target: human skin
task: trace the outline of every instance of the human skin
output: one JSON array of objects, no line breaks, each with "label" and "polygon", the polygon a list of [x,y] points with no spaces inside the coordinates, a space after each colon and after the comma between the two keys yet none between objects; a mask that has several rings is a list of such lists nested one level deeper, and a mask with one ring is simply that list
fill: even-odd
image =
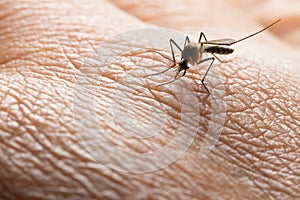
[{"label": "human skin", "polygon": [[[300,123],[299,50],[296,33],[290,37],[279,27],[286,27],[293,32],[294,18],[292,13],[277,13],[277,7],[268,9],[269,15],[262,17],[254,10],[248,9],[246,17],[244,7],[231,0],[218,5],[202,1],[164,1],[122,2],[114,1],[115,7],[111,2],[90,0],[82,2],[62,1],[55,2],[31,1],[0,1],[0,63],[1,67],[0,108],[0,198],[5,199],[245,199],[300,199],[300,143],[299,139]],[[151,24],[161,27],[171,28],[197,37],[200,31],[205,31],[209,39],[226,38],[239,38],[255,31],[262,25],[266,25],[280,17],[284,19],[271,30],[238,45],[237,50],[244,53],[232,55],[233,61],[216,65],[225,80],[226,101],[227,105],[226,120],[223,131],[213,151],[203,159],[198,158],[199,144],[203,139],[204,134],[200,131],[195,141],[182,157],[166,167],[153,172],[139,174],[122,172],[109,168],[91,157],[75,128],[73,105],[74,86],[77,76],[85,58],[101,43],[116,34],[134,29],[147,27]],[[144,147],[126,140],[121,133],[117,133],[115,144],[146,152],[147,148],[152,149],[152,145]],[[125,72],[131,68],[112,69],[103,75],[117,81],[113,74]],[[192,67],[184,78],[193,80],[200,72]],[[207,101],[207,94],[202,87],[200,100]],[[108,110],[104,101],[98,108],[100,113]],[[176,108],[168,113],[175,117],[181,115]],[[159,91],[163,89],[145,85],[146,89]],[[100,124],[103,131],[110,128],[111,124]],[[199,130],[204,130],[208,125],[199,123]],[[153,102],[163,100],[152,95]],[[129,160],[119,160],[125,164]],[[171,126],[169,131],[177,127]]]}]

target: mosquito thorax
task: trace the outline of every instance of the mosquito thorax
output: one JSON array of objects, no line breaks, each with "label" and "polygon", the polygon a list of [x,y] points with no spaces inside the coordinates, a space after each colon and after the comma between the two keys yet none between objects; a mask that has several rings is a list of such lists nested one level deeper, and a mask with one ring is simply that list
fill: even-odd
[{"label": "mosquito thorax", "polygon": [[183,59],[187,60],[191,65],[193,65],[197,64],[200,59],[201,61],[200,45],[197,43],[192,42],[188,44],[184,47],[184,48],[182,52],[182,55],[181,55]]}]

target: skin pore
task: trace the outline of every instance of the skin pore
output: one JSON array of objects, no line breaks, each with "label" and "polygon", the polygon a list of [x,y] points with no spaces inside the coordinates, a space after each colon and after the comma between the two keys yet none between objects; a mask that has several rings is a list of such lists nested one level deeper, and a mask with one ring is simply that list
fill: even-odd
[{"label": "skin pore", "polygon": [[[210,1],[145,1],[141,3],[126,1],[72,1],[62,0],[49,2],[23,1],[19,2],[5,1],[0,2],[1,17],[0,22],[0,64],[1,68],[0,91],[0,198],[7,199],[196,199],[295,199],[300,196],[300,143],[299,138],[300,126],[299,47],[296,42],[299,38],[294,33],[287,37],[281,26],[293,32],[296,17],[291,17],[293,13],[291,7],[288,18],[285,12],[278,13],[278,4],[273,8],[267,3],[260,8],[261,13],[265,7],[269,14],[262,18],[253,6],[240,4],[234,1],[224,1],[220,4],[215,4]],[[150,173],[137,174],[122,172],[109,168],[91,157],[75,127],[73,105],[74,86],[85,57],[96,51],[98,45],[115,35],[133,29],[155,26],[169,28],[197,37],[200,31],[204,31],[209,39],[228,38],[237,39],[255,31],[279,18],[284,19],[276,27],[236,46],[236,54],[231,55],[231,61],[224,64],[216,63],[214,67],[218,69],[224,79],[227,109],[224,128],[218,142],[212,152],[203,159],[199,159],[199,145],[202,141],[207,125],[205,119],[198,124],[199,128],[195,141],[181,158],[164,168]],[[170,101],[164,101],[163,96],[169,93],[160,88],[148,85],[142,88],[146,91],[153,91],[152,95],[141,97],[140,109],[133,109],[134,115],[139,115],[139,111],[158,103],[162,103],[172,108],[166,115],[180,120],[180,109]],[[114,144],[141,152],[156,149],[155,144],[162,146],[168,142],[164,136],[148,144],[139,144],[124,137],[116,130],[108,120],[101,124],[101,129],[116,135]],[[99,94],[106,98],[98,98],[99,105],[96,112],[99,117],[105,115],[111,99],[111,86],[104,83]],[[130,67],[118,63],[103,75],[109,83],[119,81],[118,75],[130,71]],[[195,68],[191,68],[184,79],[192,81],[202,74]],[[199,101],[209,105],[206,91],[200,85],[199,94]],[[176,131],[176,126],[166,123],[169,132]],[[125,127],[127,132],[134,132],[135,127]],[[160,118],[152,118],[153,122],[159,124]],[[120,163],[130,162],[121,158]],[[199,113],[203,119],[209,117]],[[93,124],[87,121],[87,128]],[[167,158],[161,157],[157,162]],[[157,163],[148,163],[153,166]]]}]

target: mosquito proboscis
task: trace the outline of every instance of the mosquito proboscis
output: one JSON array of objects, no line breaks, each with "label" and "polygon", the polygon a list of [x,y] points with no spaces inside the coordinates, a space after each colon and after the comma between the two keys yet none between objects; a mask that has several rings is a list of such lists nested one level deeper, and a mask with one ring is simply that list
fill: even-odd
[{"label": "mosquito proboscis", "polygon": [[[191,42],[188,36],[186,36],[183,49],[172,39],[169,40],[172,53],[172,59],[173,65],[165,70],[157,73],[150,74],[143,77],[147,77],[161,74],[166,72],[171,69],[178,64],[178,69],[175,76],[173,80],[162,83],[157,86],[159,86],[171,83],[175,81],[184,76],[189,68],[188,64],[193,66],[196,64],[200,64],[205,62],[210,61],[210,63],[201,81],[208,93],[210,93],[204,82],[205,79],[215,59],[219,60],[221,62],[226,62],[217,57],[216,54],[223,55],[231,54],[235,49],[228,47],[232,45],[247,39],[256,35],[264,31],[280,21],[281,19],[276,20],[276,21],[262,29],[254,33],[242,38],[238,40],[230,39],[229,38],[223,39],[212,40],[208,41],[204,33],[201,31],[199,38],[198,43],[194,42]],[[176,62],[173,45],[181,52],[181,59],[177,64]],[[209,53],[214,56],[212,57],[202,59],[202,53]],[[179,75],[182,70],[184,72],[180,75]],[[202,41],[203,38],[206,41]]]}]

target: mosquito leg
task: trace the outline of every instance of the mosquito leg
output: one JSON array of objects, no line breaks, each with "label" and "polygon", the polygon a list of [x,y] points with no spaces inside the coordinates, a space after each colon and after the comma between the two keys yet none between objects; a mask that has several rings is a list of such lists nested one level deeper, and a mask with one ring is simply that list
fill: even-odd
[{"label": "mosquito leg", "polygon": [[185,69],[182,76],[185,76],[187,69]]},{"label": "mosquito leg", "polygon": [[213,63],[215,59],[216,58],[212,57],[204,59],[197,63],[200,64],[207,61],[211,60],[211,62],[208,68],[201,81],[203,85],[208,92],[209,93],[210,93],[204,82],[205,79]]},{"label": "mosquito leg", "polygon": [[200,64],[207,61],[211,60],[211,62],[208,68],[201,81],[202,83],[204,81],[213,63],[215,59],[214,57],[209,57],[211,58],[207,58],[202,60],[197,64]]},{"label": "mosquito leg", "polygon": [[164,58],[170,61],[174,61],[165,55],[159,52],[155,51],[154,53],[156,53],[163,57]]},{"label": "mosquito leg", "polygon": [[144,76],[144,78],[157,75],[161,74],[166,72],[174,67],[174,65],[172,65],[172,66],[160,72],[155,73],[147,75]]},{"label": "mosquito leg", "polygon": [[174,44],[178,49],[178,51],[179,49],[181,53],[182,51],[182,50],[176,42],[172,39],[170,39],[170,45],[172,53],[173,61],[174,65],[176,65],[176,62],[174,52],[173,45],[171,44]]},{"label": "mosquito leg", "polygon": [[178,76],[180,72],[179,69],[174,77],[175,80]]},{"label": "mosquito leg", "polygon": [[[172,53],[173,65],[170,67],[162,71],[157,73],[151,74],[144,76],[144,78],[151,76],[153,76],[161,74],[166,72],[171,69],[175,66],[176,66],[176,62],[174,52],[173,45],[175,45],[178,49],[178,51],[179,49],[181,53],[182,51],[182,50],[176,42],[172,39],[170,39],[170,46]],[[163,55],[157,52],[155,52],[161,55]],[[189,42],[189,40],[187,37],[186,40],[188,39]],[[163,56],[163,57],[167,58],[164,56]]]},{"label": "mosquito leg", "polygon": [[229,61],[225,61],[221,59],[213,53],[212,54],[219,62],[224,63],[228,62]]},{"label": "mosquito leg", "polygon": [[[176,65],[174,64],[172,66],[160,72],[155,73],[147,75],[144,76],[144,78],[157,75],[164,73],[171,69]],[[171,61],[172,61],[171,59],[166,56],[163,54],[159,52],[154,52]],[[174,62],[174,59],[173,61]]]},{"label": "mosquito leg", "polygon": [[182,50],[176,42],[172,39],[170,39],[170,45],[173,52],[174,52],[173,49],[172,43],[173,44],[178,48],[178,51],[179,49],[181,53],[182,51]]},{"label": "mosquito leg", "polygon": [[190,43],[190,40],[188,36],[186,36],[185,43],[184,42],[184,47],[186,47],[186,44]]},{"label": "mosquito leg", "polygon": [[[179,72],[177,72],[177,73],[173,80],[166,82],[157,85],[158,88],[159,86],[165,85],[165,84],[168,84],[173,82],[184,76],[186,70],[184,71],[183,75],[180,76],[177,75],[179,74]],[[177,77],[178,76],[178,77]]]},{"label": "mosquito leg", "polygon": [[198,43],[200,43],[202,38],[202,36],[205,40],[206,42],[207,40],[207,39],[204,33],[205,32],[201,32],[199,38]]},{"label": "mosquito leg", "polygon": [[204,82],[202,82],[202,84],[208,93],[209,95],[210,93]]}]

